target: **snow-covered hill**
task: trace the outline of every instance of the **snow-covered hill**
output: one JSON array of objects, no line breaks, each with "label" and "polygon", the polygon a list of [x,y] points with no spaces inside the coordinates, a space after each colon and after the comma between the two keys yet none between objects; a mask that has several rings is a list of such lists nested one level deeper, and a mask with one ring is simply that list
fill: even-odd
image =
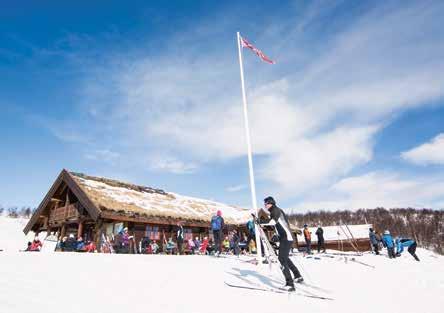
[{"label": "snow-covered hill", "polygon": [[[351,256],[347,257],[336,255],[332,258],[323,256],[318,259],[304,257],[299,254],[291,258],[302,270],[307,282],[320,288],[301,287],[300,293],[320,294],[336,299],[332,301],[314,299],[301,296],[232,288],[225,285],[224,281],[247,284],[280,283],[282,277],[277,268],[270,272],[268,267],[261,268],[234,258],[218,258],[206,256],[122,255],[66,253],[43,254],[39,253],[25,253],[12,249],[0,253],[0,311],[9,313],[28,312],[83,312],[87,313],[142,312],[293,312],[303,311],[311,313],[320,312],[340,313],[351,312],[385,312],[396,313],[441,312],[444,305],[444,258],[421,248],[417,253],[422,262],[417,262],[408,254],[393,260],[380,256],[365,254],[356,260],[375,266],[373,268],[351,261]],[[0,225],[1,235],[0,250],[6,242],[4,238],[7,223],[3,220]],[[13,234],[13,226],[9,225],[8,233]],[[11,241],[18,240],[11,235]]]},{"label": "snow-covered hill", "polygon": [[29,219],[21,218],[11,218],[4,216],[0,215],[0,250],[3,250],[5,252],[16,252],[20,250],[26,249],[27,244],[28,240],[32,241],[35,235],[31,232],[26,236],[24,235],[23,230],[27,223]]}]

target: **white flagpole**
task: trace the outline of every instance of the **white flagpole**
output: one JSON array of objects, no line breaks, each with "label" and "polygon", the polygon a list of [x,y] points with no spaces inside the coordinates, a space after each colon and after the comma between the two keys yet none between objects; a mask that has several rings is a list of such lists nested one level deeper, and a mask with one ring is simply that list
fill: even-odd
[{"label": "white flagpole", "polygon": [[[237,32],[237,38],[239,57],[240,72],[242,92],[243,106],[246,137],[248,154],[249,173],[251,193],[252,204],[257,217],[258,217],[258,210],[256,200],[256,191],[254,177],[253,165],[251,143],[250,138],[249,123],[248,118],[247,103],[244,80],[243,66],[242,57],[241,37],[239,32]],[[262,251],[258,227],[255,223],[255,228],[256,248],[258,260],[259,264],[262,264]]]}]

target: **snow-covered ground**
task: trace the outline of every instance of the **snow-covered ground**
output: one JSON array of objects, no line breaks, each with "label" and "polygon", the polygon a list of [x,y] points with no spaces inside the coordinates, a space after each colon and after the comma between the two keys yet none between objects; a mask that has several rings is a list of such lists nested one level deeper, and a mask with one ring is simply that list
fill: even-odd
[{"label": "snow-covered ground", "polygon": [[26,249],[28,241],[33,241],[34,235],[31,231],[26,237],[22,231],[27,223],[29,219],[21,218],[9,218],[5,216],[0,215],[0,250],[3,250],[5,252],[16,252],[20,250]]},{"label": "snow-covered ground", "polygon": [[[301,255],[292,256],[293,261],[301,268],[306,279],[309,283],[323,289],[302,287],[311,293],[322,295],[336,299],[332,301],[314,299],[301,296],[232,288],[225,285],[224,281],[247,284],[264,283],[275,284],[283,278],[276,268],[271,273],[268,267],[261,268],[234,258],[219,258],[203,256],[125,255],[62,253],[45,254],[20,252],[9,249],[0,253],[0,312],[14,313],[19,312],[83,312],[87,313],[140,312],[296,312],[367,312],[413,312],[443,312],[444,302],[444,258],[424,249],[417,249],[422,262],[417,262],[407,253],[393,261],[383,256],[367,254],[355,259],[376,266],[372,268],[350,261],[346,262],[343,256],[312,258],[305,258]],[[20,229],[10,225],[22,225],[19,221],[12,222],[0,216],[0,249],[18,244]],[[19,248],[26,244],[26,238],[22,235],[24,242]],[[8,244],[8,237],[16,244]]]}]

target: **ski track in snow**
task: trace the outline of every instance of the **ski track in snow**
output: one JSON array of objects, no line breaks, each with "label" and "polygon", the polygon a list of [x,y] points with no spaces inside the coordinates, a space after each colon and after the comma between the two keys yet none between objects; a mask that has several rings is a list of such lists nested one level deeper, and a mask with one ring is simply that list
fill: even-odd
[{"label": "ski track in snow", "polygon": [[0,255],[0,313],[55,312],[74,313],[171,312],[295,312],[303,310],[312,313],[320,312],[339,313],[353,312],[428,313],[442,312],[444,305],[444,258],[424,249],[417,249],[422,262],[416,262],[407,252],[400,258],[389,260],[386,255],[376,256],[368,253],[355,259],[375,266],[374,269],[350,261],[346,263],[344,257],[314,259],[296,255],[291,258],[302,272],[308,283],[320,287],[325,291],[304,286],[300,288],[316,294],[332,297],[335,301],[330,301],[308,298],[292,294],[281,294],[227,287],[223,282],[239,283],[270,284],[278,286],[284,280],[277,265],[273,266],[271,272],[268,266],[261,267],[245,262],[241,262],[234,257],[220,258],[201,256],[127,255],[65,253],[44,254],[16,252],[26,246],[26,239],[21,230],[24,224],[20,221],[0,217],[0,249],[5,249]]}]

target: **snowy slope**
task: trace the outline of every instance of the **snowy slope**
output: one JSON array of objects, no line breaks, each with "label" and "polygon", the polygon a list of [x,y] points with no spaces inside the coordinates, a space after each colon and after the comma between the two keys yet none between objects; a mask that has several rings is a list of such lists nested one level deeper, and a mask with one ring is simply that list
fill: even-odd
[{"label": "snowy slope", "polygon": [[318,260],[297,255],[291,258],[302,270],[307,281],[326,290],[312,290],[313,293],[321,293],[335,299],[334,301],[319,300],[295,295],[280,294],[231,288],[224,285],[224,281],[248,283],[272,282],[276,283],[283,280],[277,269],[271,272],[267,267],[261,269],[254,265],[234,259],[203,256],[123,255],[65,253],[44,254],[15,252],[16,250],[0,252],[0,312],[16,313],[21,312],[66,312],[104,313],[139,312],[294,312],[302,311],[312,313],[321,312],[340,313],[351,312],[430,313],[441,312],[444,305],[444,258],[419,248],[418,255],[422,261],[417,263],[408,253],[395,260],[369,254],[356,258],[360,261],[373,265],[375,269],[349,261],[345,263],[344,257],[336,255],[332,258],[322,257]]},{"label": "snowy slope", "polygon": [[26,249],[27,244],[27,240],[32,241],[35,235],[31,232],[26,236],[24,235],[23,230],[27,223],[29,219],[19,218],[9,218],[5,216],[0,216],[0,250],[8,251],[17,251]]}]

